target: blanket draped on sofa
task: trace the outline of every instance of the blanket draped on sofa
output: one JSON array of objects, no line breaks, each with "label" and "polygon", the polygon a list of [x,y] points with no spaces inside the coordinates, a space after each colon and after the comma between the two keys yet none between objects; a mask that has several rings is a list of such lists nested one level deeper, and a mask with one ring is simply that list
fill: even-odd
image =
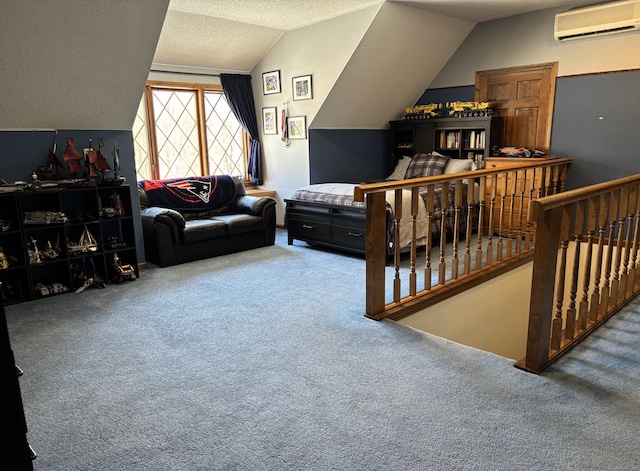
[{"label": "blanket draped on sofa", "polygon": [[232,177],[228,175],[210,175],[160,180],[143,180],[143,188],[146,194],[150,206],[156,206],[172,208],[179,211],[200,211],[218,208],[230,204],[236,197],[236,186]]}]

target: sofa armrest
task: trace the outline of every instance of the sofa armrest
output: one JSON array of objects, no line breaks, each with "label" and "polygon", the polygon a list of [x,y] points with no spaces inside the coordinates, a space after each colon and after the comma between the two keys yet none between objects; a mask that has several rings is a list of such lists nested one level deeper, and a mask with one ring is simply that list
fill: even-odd
[{"label": "sofa armrest", "polygon": [[234,212],[264,217],[265,211],[272,206],[275,206],[276,202],[272,198],[255,196],[244,195],[236,198],[230,206],[231,212]]},{"label": "sofa armrest", "polygon": [[175,242],[182,242],[185,225],[185,219],[179,212],[171,209],[159,207],[149,207],[141,211],[141,215],[144,229],[152,230],[157,224],[163,224],[169,228]]}]

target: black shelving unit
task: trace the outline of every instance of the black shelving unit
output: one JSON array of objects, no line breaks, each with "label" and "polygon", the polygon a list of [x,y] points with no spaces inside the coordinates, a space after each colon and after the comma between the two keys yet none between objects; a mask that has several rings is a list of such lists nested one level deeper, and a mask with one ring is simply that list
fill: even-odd
[{"label": "black shelving unit", "polygon": [[471,158],[475,159],[480,155],[486,158],[492,155],[492,146],[502,146],[503,117],[492,116],[492,117],[454,118],[435,118],[418,121],[408,120],[390,122],[391,138],[391,150],[392,168],[404,156],[412,156],[419,153],[427,153],[435,151],[453,158]]},{"label": "black shelving unit", "polygon": [[[4,255],[5,262],[0,270],[0,281],[2,285],[2,298],[6,305],[75,291],[83,285],[87,277],[94,276],[107,283],[121,280],[114,264],[114,256],[120,265],[129,265],[138,277],[134,225],[132,214],[130,193],[128,185],[99,186],[41,189],[0,193],[0,219],[4,221],[3,230],[0,234],[0,250]],[[83,234],[96,242],[93,246],[76,247]]]}]

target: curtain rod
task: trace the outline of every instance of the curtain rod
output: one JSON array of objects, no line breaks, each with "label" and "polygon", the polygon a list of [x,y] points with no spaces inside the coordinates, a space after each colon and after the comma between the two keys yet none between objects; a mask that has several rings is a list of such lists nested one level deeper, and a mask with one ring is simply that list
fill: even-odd
[{"label": "curtain rod", "polygon": [[[216,73],[210,72],[205,69],[203,71],[185,70],[170,70],[174,67],[179,68],[183,68],[180,66],[167,66],[167,68],[162,67],[160,68],[151,66],[150,72],[163,73],[177,74],[184,75],[196,75],[203,76],[220,77],[222,73]],[[249,73],[238,72],[232,71],[227,72],[222,72],[224,73],[242,75],[248,75],[252,77]],[[158,67],[161,64],[157,64]]]}]

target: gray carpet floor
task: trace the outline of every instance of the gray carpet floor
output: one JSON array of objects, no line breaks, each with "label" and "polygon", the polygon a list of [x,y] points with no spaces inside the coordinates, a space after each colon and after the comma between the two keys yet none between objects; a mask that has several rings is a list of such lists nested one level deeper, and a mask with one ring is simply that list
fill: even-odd
[{"label": "gray carpet floor", "polygon": [[364,317],[364,263],[361,258],[317,250],[297,242],[288,247],[284,231],[279,230],[275,246],[168,268],[149,267],[137,281],[7,307],[7,317],[15,358],[25,373],[20,379],[31,444],[39,455],[34,464],[37,471],[140,470],[632,470],[640,467],[640,348],[640,304],[637,300],[540,377],[514,368],[512,360],[464,346],[387,321],[377,322]]}]

